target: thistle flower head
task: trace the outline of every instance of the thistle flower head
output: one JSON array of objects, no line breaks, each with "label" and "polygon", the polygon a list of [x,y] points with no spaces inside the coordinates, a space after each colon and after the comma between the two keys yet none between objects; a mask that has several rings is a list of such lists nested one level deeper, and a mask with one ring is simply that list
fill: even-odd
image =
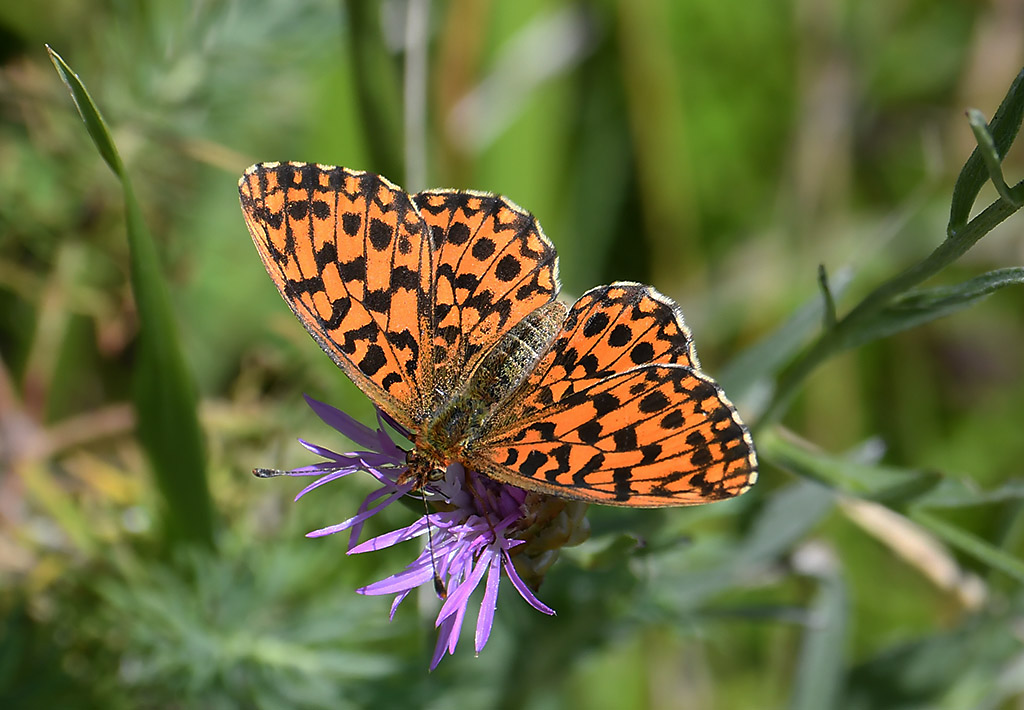
[{"label": "thistle flower head", "polygon": [[[534,608],[545,614],[555,613],[534,594],[549,567],[553,564],[561,547],[581,543],[589,533],[584,504],[522,490],[467,470],[458,462],[450,464],[441,479],[428,481],[417,490],[418,480],[408,480],[407,451],[393,441],[389,428],[410,439],[409,433],[379,410],[377,429],[369,429],[340,410],[306,396],[308,404],[323,421],[364,449],[344,454],[301,440],[301,444],[324,460],[316,464],[287,471],[288,475],[318,477],[295,496],[297,500],[312,490],[359,470],[371,474],[381,485],[364,499],[355,515],[342,522],[308,533],[308,537],[320,537],[349,530],[348,554],[356,554],[383,549],[411,539],[426,536],[430,544],[402,571],[356,590],[367,595],[394,594],[391,617],[410,592],[423,585],[435,586],[443,600],[435,624],[440,631],[430,667],[435,668],[445,653],[454,653],[473,592],[483,583],[483,593],[477,616],[474,645],[479,654],[491,633],[501,577],[506,576],[520,595]],[[360,542],[364,522],[403,496],[423,497],[431,511],[405,527]]]}]

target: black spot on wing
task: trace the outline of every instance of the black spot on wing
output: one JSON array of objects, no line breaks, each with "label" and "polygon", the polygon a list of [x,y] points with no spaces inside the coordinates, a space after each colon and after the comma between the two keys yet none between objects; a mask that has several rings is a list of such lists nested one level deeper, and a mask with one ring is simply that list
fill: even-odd
[{"label": "black spot on wing", "polygon": [[353,237],[357,235],[360,229],[362,221],[362,215],[355,213],[346,213],[342,215],[342,228],[346,235]]}]

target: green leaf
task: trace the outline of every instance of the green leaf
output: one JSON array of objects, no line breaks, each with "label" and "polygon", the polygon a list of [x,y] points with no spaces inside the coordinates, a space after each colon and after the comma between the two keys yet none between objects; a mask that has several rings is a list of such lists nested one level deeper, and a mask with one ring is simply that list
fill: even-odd
[{"label": "green leaf", "polygon": [[844,347],[850,348],[900,332],[948,315],[972,305],[997,290],[1007,286],[1024,284],[1024,267],[1011,267],[988,272],[957,285],[914,290],[900,296],[861,323],[844,338]]},{"label": "green leaf", "polygon": [[818,271],[818,280],[823,302],[823,326],[825,330],[829,330],[834,327],[837,321],[835,303],[829,282],[829,278],[824,264],[819,264]]},{"label": "green leaf", "polygon": [[845,672],[847,631],[850,608],[846,586],[837,570],[828,570],[821,574],[819,587],[810,609],[811,621],[804,636],[798,659],[792,700],[789,706],[795,710],[813,710],[836,707],[836,701],[840,694]]},{"label": "green leaf", "polygon": [[930,531],[952,547],[995,569],[1002,571],[1020,582],[1024,583],[1024,562],[1000,549],[983,539],[919,507],[915,507],[910,512],[909,517],[916,522]]},{"label": "green leaf", "polygon": [[132,289],[139,317],[138,353],[133,376],[133,393],[139,439],[146,452],[164,503],[167,532],[170,538],[213,545],[213,518],[207,479],[203,439],[198,419],[196,394],[179,345],[177,328],[155,245],[146,226],[123,164],[104,121],[81,80],[55,51],[46,47],[55,67],[69,90],[97,150],[122,183],[130,259]]},{"label": "green leaf", "polygon": [[[800,349],[817,330],[825,317],[822,297],[814,297],[793,314],[785,323],[769,335],[742,351],[716,373],[717,380],[734,401],[741,400],[759,380],[775,375]],[[853,271],[845,267],[831,276],[829,287],[833,298],[841,295],[852,280]]]},{"label": "green leaf", "polygon": [[350,0],[343,0],[349,26],[347,45],[351,54],[358,99],[358,108],[363,126],[362,132],[374,171],[396,178],[404,174],[402,153],[401,102],[397,69],[387,51],[379,19],[380,13],[376,4]]},{"label": "green leaf", "polygon": [[[947,233],[952,238],[961,227],[967,224],[974,203],[981,188],[990,176],[983,155],[983,148],[980,144],[972,153],[962,169],[954,187]],[[988,126],[988,130],[1000,161],[1004,157],[1019,131],[1024,113],[1024,69],[1015,79]]]},{"label": "green leaf", "polygon": [[1019,675],[1009,671],[1021,645],[1011,625],[999,614],[984,613],[970,616],[967,622],[951,629],[931,632],[922,637],[899,641],[882,649],[853,668],[847,679],[845,702],[839,706],[847,710],[873,710],[877,708],[970,708],[977,710],[990,707],[981,700],[996,697],[999,692],[999,680]]},{"label": "green leaf", "polygon": [[681,622],[727,590],[749,585],[752,576],[788,553],[814,530],[834,510],[835,492],[816,483],[799,481],[772,492],[764,501],[742,540],[721,541],[708,536],[697,537],[692,543],[674,551],[665,550],[650,557],[650,564],[657,568],[657,583],[651,588],[651,595],[642,602]]},{"label": "green leaf", "polygon": [[916,507],[932,509],[939,508],[957,508],[1005,503],[1016,501],[1024,501],[1024,481],[1009,481],[998,487],[990,490],[979,490],[969,479],[965,481],[958,478],[948,477],[924,495],[915,503]]},{"label": "green leaf", "polygon": [[1021,206],[1021,200],[1006,184],[1001,167],[1001,157],[995,145],[994,140],[987,126],[987,121],[982,113],[976,109],[970,109],[967,113],[969,123],[974,134],[991,181],[1002,199],[1016,207]]},{"label": "green leaf", "polygon": [[734,564],[741,569],[760,564],[789,550],[811,532],[833,509],[835,497],[831,491],[815,483],[801,481],[774,492],[767,501],[750,528],[745,541],[737,551]]},{"label": "green leaf", "polygon": [[766,431],[758,438],[758,450],[762,459],[804,478],[816,481],[842,493],[878,502],[895,508],[927,494],[944,480],[938,472],[913,470],[860,462],[845,457],[812,450],[807,446],[773,431]]},{"label": "green leaf", "polygon": [[819,452],[813,452],[773,432],[766,432],[759,440],[759,450],[763,459],[798,474],[821,482],[845,493],[878,502],[904,513],[950,545],[992,567],[1024,581],[1024,563],[984,540],[932,514],[930,510],[940,507],[963,507],[1024,498],[1024,486],[1012,483],[990,492],[972,490],[956,479],[945,478],[934,472],[916,471],[861,463]]},{"label": "green leaf", "polygon": [[50,58],[71,96],[91,138],[104,160],[118,177],[124,179],[124,167],[105,122],[96,107],[84,85],[59,54],[54,51],[50,46],[46,45]]}]

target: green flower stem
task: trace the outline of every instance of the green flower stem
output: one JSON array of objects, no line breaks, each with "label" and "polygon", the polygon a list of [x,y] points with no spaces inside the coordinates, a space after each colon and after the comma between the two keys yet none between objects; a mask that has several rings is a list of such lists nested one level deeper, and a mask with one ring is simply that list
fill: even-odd
[{"label": "green flower stem", "polygon": [[[803,381],[823,362],[858,341],[858,334],[866,323],[899,296],[936,274],[964,254],[978,241],[1019,209],[1019,206],[1000,199],[992,204],[962,228],[946,239],[927,257],[875,289],[830,329],[822,333],[809,348],[781,373],[773,400],[752,427],[756,431],[779,420],[785,412]],[[1024,186],[1023,181],[1014,187],[1014,191]]]}]

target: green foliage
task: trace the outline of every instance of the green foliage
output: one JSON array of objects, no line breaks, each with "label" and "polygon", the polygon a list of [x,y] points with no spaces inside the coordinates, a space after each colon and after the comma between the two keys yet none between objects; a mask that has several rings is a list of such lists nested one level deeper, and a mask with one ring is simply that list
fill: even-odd
[{"label": "green foliage", "polygon": [[133,376],[138,436],[146,450],[165,504],[169,536],[178,540],[213,544],[213,521],[205,470],[205,459],[197,412],[196,396],[178,344],[177,329],[159,260],[124,166],[104,121],[83,83],[58,54],[47,46],[51,60],[71,94],[75,104],[98,151],[122,184],[129,246],[132,288],[139,317],[138,357]]},{"label": "green foliage", "polygon": [[[908,1],[857,4],[623,0],[587,4],[432,2],[430,23],[406,26],[404,3],[147,3],[11,3],[0,10],[5,41],[0,80],[8,108],[0,119],[0,486],[0,707],[499,707],[964,709],[1016,707],[1024,696],[1018,631],[1024,607],[1023,342],[1019,230],[1021,151],[1015,143],[1024,113],[1024,72],[982,48],[998,45],[1005,7]],[[352,592],[410,562],[418,542],[370,555],[346,556],[344,539],[305,540],[301,533],[351,516],[369,484],[349,478],[291,504],[292,485],[251,479],[250,468],[309,464],[295,436],[344,450],[300,403],[304,390],[369,422],[372,408],[304,334],[259,265],[238,211],[236,178],[251,161],[290,159],[337,163],[379,172],[402,184],[412,166],[427,164],[430,185],[500,191],[536,214],[558,248],[567,296],[618,278],[650,282],[682,304],[704,363],[753,426],[763,471],[755,489],[737,500],[682,510],[591,509],[592,540],[564,551],[539,592],[559,616],[540,616],[503,587],[491,641],[478,659],[465,647],[428,675],[436,600],[410,597],[389,624],[386,600]],[[402,83],[426,74],[425,125],[402,125],[416,94]],[[426,33],[427,67],[409,64],[409,32]],[[417,514],[394,507],[368,533],[395,528]]]},{"label": "green foliage", "polygon": [[993,180],[1001,197],[1008,202],[1014,202],[1008,196],[1001,170],[1002,161],[1017,135],[1024,117],[1024,70],[1022,70],[1012,84],[990,123],[986,126],[980,111],[972,110],[968,115],[972,129],[978,141],[978,147],[974,150],[962,169],[954,187],[948,229],[950,237],[967,224],[970,214],[981,188],[989,179]]}]

